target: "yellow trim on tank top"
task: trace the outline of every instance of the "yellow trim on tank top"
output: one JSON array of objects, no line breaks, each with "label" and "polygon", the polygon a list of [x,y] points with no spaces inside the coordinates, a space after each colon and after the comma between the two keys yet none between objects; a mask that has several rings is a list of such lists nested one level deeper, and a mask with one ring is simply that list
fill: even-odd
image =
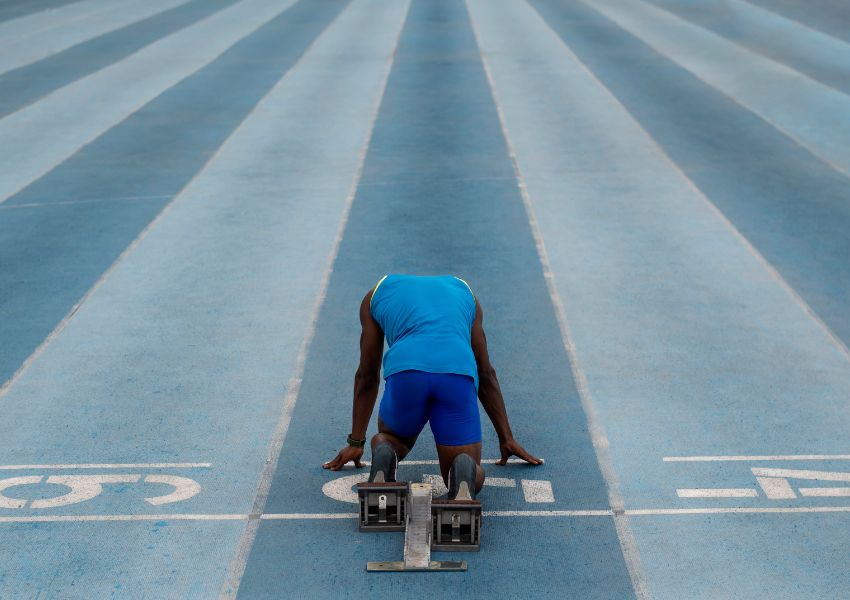
[{"label": "yellow trim on tank top", "polygon": [[381,278],[373,289],[372,292],[370,299],[370,308],[374,297],[375,293],[380,285],[381,285],[388,275],[389,274],[385,275]]},{"label": "yellow trim on tank top", "polygon": [[466,285],[475,300],[475,295],[471,288],[471,286],[463,279],[459,277],[455,276],[454,277]]}]

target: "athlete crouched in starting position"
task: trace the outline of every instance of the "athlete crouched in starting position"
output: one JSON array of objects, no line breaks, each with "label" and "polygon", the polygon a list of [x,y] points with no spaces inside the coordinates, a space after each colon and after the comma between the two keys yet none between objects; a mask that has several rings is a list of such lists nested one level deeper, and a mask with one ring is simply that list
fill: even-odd
[{"label": "athlete crouched in starting position", "polygon": [[369,481],[395,481],[396,463],[408,454],[425,424],[429,421],[435,440],[443,479],[449,489],[449,499],[472,499],[484,483],[484,472],[480,465],[482,436],[477,401],[478,397],[498,434],[501,458],[496,464],[504,465],[512,454],[532,464],[542,464],[541,460],[531,455],[513,438],[496,373],[489,360],[483,324],[483,312],[467,282],[452,276],[386,275],[363,299],[359,310],[362,327],[360,364],[355,375],[352,430],[346,447],[332,460],[322,466],[337,471],[350,461],[360,468],[367,428],[378,392],[384,335],[389,348],[383,358],[385,389],[379,408],[378,433],[371,439],[372,461]]}]

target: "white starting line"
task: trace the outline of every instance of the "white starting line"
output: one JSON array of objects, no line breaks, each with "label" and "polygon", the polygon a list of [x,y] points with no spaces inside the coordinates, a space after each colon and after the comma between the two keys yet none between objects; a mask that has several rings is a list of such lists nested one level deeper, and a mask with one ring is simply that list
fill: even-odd
[{"label": "white starting line", "polygon": [[[245,521],[258,519],[266,521],[285,520],[314,520],[321,521],[359,518],[357,513],[271,513],[260,515],[238,514],[156,514],[90,515],[56,515],[34,516],[0,517],[0,524],[45,523],[91,522],[174,521]],[[744,514],[850,513],[850,506],[822,506],[818,507],[735,507],[626,509],[622,514],[633,517],[650,516],[677,516],[700,515]],[[483,515],[487,517],[554,518],[605,517],[614,518],[614,512],[610,510],[529,510],[527,511],[484,511]]]}]

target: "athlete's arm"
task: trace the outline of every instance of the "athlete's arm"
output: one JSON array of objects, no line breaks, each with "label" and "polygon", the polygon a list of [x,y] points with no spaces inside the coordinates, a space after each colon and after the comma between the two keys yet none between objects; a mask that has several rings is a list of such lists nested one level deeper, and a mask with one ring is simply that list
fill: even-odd
[{"label": "athlete's arm", "polygon": [[[361,302],[360,311],[360,318],[362,329],[360,340],[360,362],[354,380],[353,408],[351,437],[357,439],[365,439],[368,425],[376,401],[380,380],[380,369],[383,347],[384,333],[372,316],[370,310],[372,291],[370,290]],[[334,459],[323,465],[327,469],[338,470],[352,460],[357,468],[363,466],[360,462],[364,448],[349,445],[342,449]]]},{"label": "athlete's arm", "polygon": [[490,362],[487,346],[486,336],[483,327],[483,312],[476,298],[476,312],[471,333],[471,342],[477,365],[479,380],[478,396],[483,407],[494,427],[499,439],[501,458],[496,464],[504,465],[510,456],[515,455],[531,464],[542,464],[542,460],[531,455],[514,439],[508,419],[500,387],[495,370]]}]

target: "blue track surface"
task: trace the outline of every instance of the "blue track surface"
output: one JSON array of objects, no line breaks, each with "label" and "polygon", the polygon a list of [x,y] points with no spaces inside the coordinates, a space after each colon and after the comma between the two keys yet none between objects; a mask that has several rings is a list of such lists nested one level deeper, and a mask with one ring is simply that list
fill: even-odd
[{"label": "blue track surface", "polygon": [[[0,285],[0,598],[334,598],[350,596],[508,598],[847,598],[850,537],[850,67],[849,9],[839,1],[715,0],[157,0],[157,9],[100,0],[0,2]],[[358,361],[359,299],[385,272],[454,273],[470,282],[484,309],[490,349],[517,439],[547,462],[542,466],[488,464],[481,553],[436,557],[468,560],[467,573],[368,574],[366,561],[401,559],[402,534],[359,534],[350,491],[364,470],[323,471],[350,428],[351,380]],[[432,437],[426,430],[399,473],[413,481],[432,480],[438,470]],[[484,415],[484,459],[497,458],[497,440]]]}]

